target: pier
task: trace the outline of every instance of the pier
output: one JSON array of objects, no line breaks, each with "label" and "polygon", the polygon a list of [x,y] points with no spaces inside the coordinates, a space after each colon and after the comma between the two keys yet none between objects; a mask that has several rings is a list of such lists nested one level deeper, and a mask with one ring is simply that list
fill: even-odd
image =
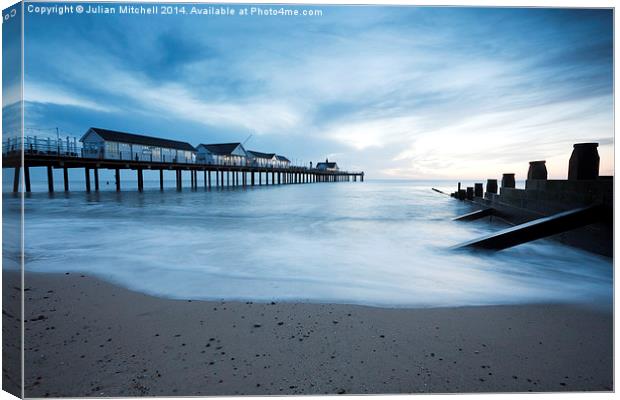
[{"label": "pier", "polygon": [[85,157],[82,150],[72,146],[68,139],[66,143],[47,140],[34,146],[24,146],[23,155],[21,146],[10,147],[5,144],[3,151],[3,168],[14,168],[13,192],[19,192],[22,174],[25,192],[31,192],[30,168],[42,167],[47,169],[48,192],[54,192],[56,187],[53,177],[53,169],[62,169],[63,175],[62,190],[69,191],[73,186],[69,180],[69,169],[84,169],[84,190],[87,192],[100,190],[99,170],[104,169],[115,171],[115,180],[116,192],[125,188],[121,181],[120,170],[135,171],[138,191],[144,191],[144,171],[159,171],[159,190],[164,190],[164,171],[175,171],[176,181],[175,189],[180,191],[183,187],[183,171],[190,171],[191,189],[203,188],[248,187],[270,185],[299,184],[335,182],[364,182],[364,172],[354,171],[331,171],[292,165],[287,167],[207,164],[187,162],[112,159]]}]

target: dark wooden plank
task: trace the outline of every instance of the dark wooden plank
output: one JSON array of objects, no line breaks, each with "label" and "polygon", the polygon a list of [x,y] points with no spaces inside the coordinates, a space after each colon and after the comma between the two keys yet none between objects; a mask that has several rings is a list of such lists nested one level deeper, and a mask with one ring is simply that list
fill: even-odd
[{"label": "dark wooden plank", "polygon": [[475,248],[493,250],[500,250],[567,231],[598,222],[610,217],[610,212],[605,207],[596,205],[588,207],[580,208],[556,214],[551,216],[538,219],[519,225],[479,238],[472,240],[454,247],[454,249],[463,248]]}]

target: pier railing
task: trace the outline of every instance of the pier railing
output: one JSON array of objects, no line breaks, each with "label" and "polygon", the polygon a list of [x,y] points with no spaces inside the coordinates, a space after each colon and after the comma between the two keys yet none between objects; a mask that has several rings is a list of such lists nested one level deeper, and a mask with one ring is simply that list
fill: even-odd
[{"label": "pier railing", "polygon": [[149,151],[140,152],[124,151],[112,151],[101,149],[95,149],[86,147],[74,137],[58,138],[30,136],[6,138],[3,143],[3,155],[10,155],[24,151],[24,154],[68,157],[103,160],[132,161],[138,161],[177,164],[191,164],[215,166],[240,167],[256,167],[272,169],[284,168],[297,169],[308,169],[304,166],[277,164],[261,164],[251,161],[241,162],[230,160],[219,160],[215,163],[211,160],[197,160],[195,155],[188,157]]}]

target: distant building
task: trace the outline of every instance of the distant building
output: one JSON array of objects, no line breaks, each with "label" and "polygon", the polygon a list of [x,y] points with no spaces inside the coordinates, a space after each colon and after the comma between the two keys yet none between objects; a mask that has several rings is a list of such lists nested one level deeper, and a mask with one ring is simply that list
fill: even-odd
[{"label": "distant building", "polygon": [[276,155],[277,161],[277,167],[281,168],[285,168],[289,167],[291,163],[290,160],[285,157],[280,155]]},{"label": "distant building", "polygon": [[196,149],[189,143],[166,139],[99,128],[90,128],[82,137],[79,141],[83,143],[83,157],[105,159],[166,162],[189,163],[194,163],[196,158]]},{"label": "distant building", "polygon": [[330,162],[327,158],[325,162],[318,162],[316,166],[317,170],[328,171],[336,171],[340,170],[336,162]]},{"label": "distant building", "polygon": [[222,144],[201,144],[197,146],[197,153],[196,162],[203,164],[230,165],[244,166],[249,164],[248,152],[246,151],[241,143],[226,143]]},{"label": "distant building", "polygon": [[277,163],[277,158],[275,153],[266,153],[255,151],[249,150],[248,155],[250,162],[252,166],[265,167],[274,167]]}]

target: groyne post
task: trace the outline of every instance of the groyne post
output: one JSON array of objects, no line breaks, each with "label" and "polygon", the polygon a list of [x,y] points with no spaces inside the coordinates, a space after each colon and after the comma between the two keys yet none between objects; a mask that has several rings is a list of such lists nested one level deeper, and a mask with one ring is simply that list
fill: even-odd
[{"label": "groyne post", "polygon": [[577,143],[579,144],[574,144],[572,153],[569,161],[568,180],[592,180],[597,179],[599,175],[600,159],[597,148],[598,148],[598,143]]},{"label": "groyne post", "polygon": [[486,192],[488,193],[497,194],[498,189],[498,185],[497,179],[487,179]]},{"label": "groyne post", "polygon": [[474,188],[474,196],[477,197],[483,197],[483,184],[481,183],[475,183]]}]

